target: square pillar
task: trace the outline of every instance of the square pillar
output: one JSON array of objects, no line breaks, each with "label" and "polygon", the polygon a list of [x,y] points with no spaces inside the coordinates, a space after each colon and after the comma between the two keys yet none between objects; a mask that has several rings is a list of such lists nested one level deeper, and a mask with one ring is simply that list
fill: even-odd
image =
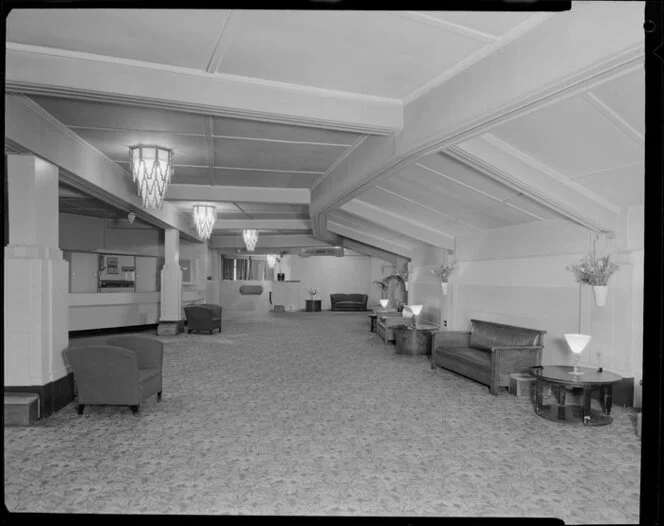
[{"label": "square pillar", "polygon": [[58,167],[34,155],[7,155],[9,243],[4,249],[4,345],[4,391],[9,392],[31,392],[40,395],[40,414],[46,416],[66,405],[73,399],[73,379],[64,362],[62,352],[68,345],[68,284],[69,264],[63,259],[59,244]]},{"label": "square pillar", "polygon": [[161,272],[160,318],[158,328],[158,335],[175,335],[183,331],[183,322],[181,314],[182,296],[182,272],[179,262],[179,230],[170,228],[165,230],[164,241],[164,250],[165,262]]}]

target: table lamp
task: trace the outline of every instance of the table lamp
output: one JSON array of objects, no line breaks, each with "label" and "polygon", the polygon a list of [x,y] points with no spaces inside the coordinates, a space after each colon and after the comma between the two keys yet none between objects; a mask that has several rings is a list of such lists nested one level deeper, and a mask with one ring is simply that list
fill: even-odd
[{"label": "table lamp", "polygon": [[389,299],[380,299],[379,302],[382,308],[388,307],[387,306],[389,302]]},{"label": "table lamp", "polygon": [[585,374],[579,370],[580,358],[582,352],[591,340],[591,336],[582,334],[564,334],[564,337],[570,349],[576,356],[576,362],[574,366],[574,370],[569,372],[569,374],[580,375]]},{"label": "table lamp", "polygon": [[406,308],[406,307],[413,313],[412,320],[411,319],[413,327],[417,327],[417,317],[421,311],[423,307],[423,305],[408,305],[404,307]]}]

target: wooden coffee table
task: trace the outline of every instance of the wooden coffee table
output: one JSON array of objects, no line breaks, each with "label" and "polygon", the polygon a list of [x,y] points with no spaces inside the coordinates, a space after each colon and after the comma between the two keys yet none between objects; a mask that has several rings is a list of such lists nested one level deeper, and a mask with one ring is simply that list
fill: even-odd
[{"label": "wooden coffee table", "polygon": [[[421,355],[427,355],[431,353],[431,332],[440,329],[437,325],[419,324],[415,327],[407,325],[396,326],[394,329],[396,337],[396,351],[398,354]],[[404,323],[411,323],[407,319]]]},{"label": "wooden coffee table", "polygon": [[[594,426],[611,424],[612,420],[610,415],[612,403],[612,385],[622,379],[619,375],[604,371],[599,373],[597,369],[585,367],[580,368],[581,375],[569,374],[574,370],[572,366],[557,365],[531,368],[531,373],[536,379],[536,393],[535,410],[538,415],[554,421],[575,424],[581,424]],[[557,391],[557,404],[543,404],[543,389],[545,384],[549,385]],[[574,404],[566,404],[566,394],[567,390],[582,390],[582,405]],[[601,412],[591,408],[591,393],[599,388],[601,401],[603,408]]]}]

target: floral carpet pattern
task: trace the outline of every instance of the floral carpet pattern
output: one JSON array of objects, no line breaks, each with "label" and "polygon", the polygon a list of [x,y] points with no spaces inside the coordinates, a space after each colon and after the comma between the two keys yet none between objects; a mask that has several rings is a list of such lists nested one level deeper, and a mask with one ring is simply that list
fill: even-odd
[{"label": "floral carpet pattern", "polygon": [[367,313],[272,313],[259,318],[225,320],[222,334],[187,334],[158,338],[165,342],[163,400],[149,399],[142,404],[140,416],[134,417],[128,407],[88,406],[80,417],[72,404],[31,427],[4,427],[5,503],[9,511],[127,514],[458,517],[557,517],[570,524],[638,523],[640,442],[634,433],[634,410],[615,406],[612,425],[597,427],[565,425],[537,417],[529,400],[502,391],[493,397],[487,387],[440,368],[432,370],[426,357],[399,355],[370,331]]}]

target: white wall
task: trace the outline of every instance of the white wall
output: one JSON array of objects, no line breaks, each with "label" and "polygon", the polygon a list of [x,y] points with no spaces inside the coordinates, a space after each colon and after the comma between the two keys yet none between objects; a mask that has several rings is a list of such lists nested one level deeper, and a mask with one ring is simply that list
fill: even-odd
[{"label": "white wall", "polygon": [[555,220],[501,229],[477,235],[458,237],[456,244],[456,269],[450,280],[451,323],[449,328],[466,330],[472,317],[545,330],[543,364],[570,363],[571,355],[563,338],[563,333],[580,331],[592,335],[592,340],[582,356],[582,363],[596,365],[599,361],[603,367],[627,377],[640,375],[642,323],[640,305],[642,300],[642,250],[623,232],[632,232],[631,239],[638,239],[638,211],[623,214],[624,227],[614,240],[601,239],[597,244],[597,255],[609,254],[622,267],[609,281],[609,296],[605,307],[597,307],[594,303],[590,286],[580,287],[566,266],[578,261],[591,250],[595,238],[586,229],[564,220]]},{"label": "white wall", "polygon": [[302,257],[295,255],[288,255],[284,256],[290,268],[290,274],[285,275],[287,280],[298,280],[302,282],[302,303],[310,297],[306,291],[312,286],[320,289],[316,298],[322,300],[322,310],[330,309],[330,293],[357,293],[369,295],[373,294],[377,301],[376,287],[372,283],[372,265],[370,256],[359,255],[346,255],[342,257],[330,256],[322,256]]},{"label": "white wall", "polygon": [[413,254],[409,267],[409,279],[408,304],[422,304],[423,308],[418,318],[419,322],[440,325],[442,308],[444,315],[448,297],[442,295],[442,289],[440,285],[440,279],[431,273],[433,269],[438,268],[442,263],[447,262],[447,250],[431,246],[424,250]]}]

